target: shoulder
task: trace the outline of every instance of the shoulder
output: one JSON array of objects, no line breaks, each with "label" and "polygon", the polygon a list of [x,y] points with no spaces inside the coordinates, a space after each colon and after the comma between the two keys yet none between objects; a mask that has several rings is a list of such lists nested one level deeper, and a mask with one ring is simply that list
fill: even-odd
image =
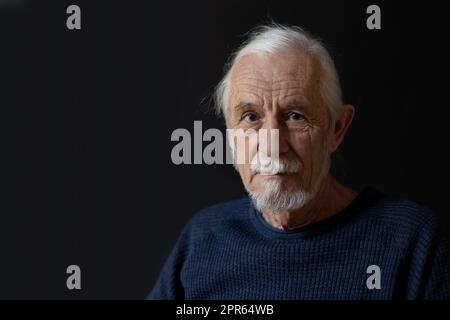
[{"label": "shoulder", "polygon": [[443,222],[442,217],[427,207],[405,197],[381,194],[382,193],[375,190],[371,190],[373,198],[368,209],[370,216],[380,223],[392,234],[400,241],[404,241],[408,242],[414,239],[420,238],[431,241],[439,232]]},{"label": "shoulder", "polygon": [[236,221],[246,219],[248,218],[251,201],[248,197],[243,197],[243,198],[226,202],[219,203],[205,208],[195,213],[190,219],[185,227],[186,231],[198,238],[216,232],[223,225],[231,221]]}]

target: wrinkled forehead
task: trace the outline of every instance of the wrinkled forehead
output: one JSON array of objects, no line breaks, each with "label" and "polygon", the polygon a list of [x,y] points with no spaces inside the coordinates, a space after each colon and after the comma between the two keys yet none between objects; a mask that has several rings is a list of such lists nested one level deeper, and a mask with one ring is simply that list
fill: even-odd
[{"label": "wrinkled forehead", "polygon": [[285,87],[296,87],[303,88],[310,87],[319,82],[319,73],[320,69],[316,59],[301,51],[288,51],[274,54],[250,54],[243,57],[234,65],[231,75],[230,82],[230,89],[235,91],[247,87],[256,87],[261,89],[274,90],[281,89]]}]

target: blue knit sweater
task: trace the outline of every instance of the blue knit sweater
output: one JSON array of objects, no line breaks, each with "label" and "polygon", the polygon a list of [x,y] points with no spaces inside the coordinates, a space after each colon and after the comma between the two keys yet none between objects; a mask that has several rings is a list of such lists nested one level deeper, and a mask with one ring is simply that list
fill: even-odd
[{"label": "blue knit sweater", "polygon": [[217,205],[203,210],[196,214],[185,227],[148,298],[153,299],[450,299],[450,252],[449,239],[441,230],[441,223],[431,211],[409,200],[386,196],[370,188],[365,188],[352,203],[339,213],[317,223],[290,231],[282,231],[270,226],[253,206],[248,198]]}]

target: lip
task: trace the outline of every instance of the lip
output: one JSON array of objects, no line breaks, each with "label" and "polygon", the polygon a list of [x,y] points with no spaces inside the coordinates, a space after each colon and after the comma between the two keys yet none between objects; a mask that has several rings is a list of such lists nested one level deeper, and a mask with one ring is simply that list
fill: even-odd
[{"label": "lip", "polygon": [[287,174],[283,173],[259,173],[257,174],[263,176],[268,177],[284,176]]}]

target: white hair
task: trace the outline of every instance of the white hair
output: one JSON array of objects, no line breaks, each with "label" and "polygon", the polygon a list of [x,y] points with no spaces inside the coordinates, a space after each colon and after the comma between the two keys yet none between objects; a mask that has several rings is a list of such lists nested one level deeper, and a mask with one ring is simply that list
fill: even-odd
[{"label": "white hair", "polygon": [[217,114],[222,113],[226,120],[229,101],[229,91],[231,74],[234,66],[239,59],[246,55],[253,54],[274,54],[287,49],[294,50],[300,50],[317,59],[321,68],[321,72],[322,76],[320,84],[320,93],[323,101],[329,109],[333,128],[342,107],[342,97],[341,88],[337,72],[333,60],[321,41],[309,35],[306,31],[299,27],[295,26],[285,26],[273,23],[274,24],[260,26],[254,29],[250,34],[248,39],[236,52],[231,55],[229,62],[226,66],[226,72],[224,77],[216,88],[214,97]]}]

